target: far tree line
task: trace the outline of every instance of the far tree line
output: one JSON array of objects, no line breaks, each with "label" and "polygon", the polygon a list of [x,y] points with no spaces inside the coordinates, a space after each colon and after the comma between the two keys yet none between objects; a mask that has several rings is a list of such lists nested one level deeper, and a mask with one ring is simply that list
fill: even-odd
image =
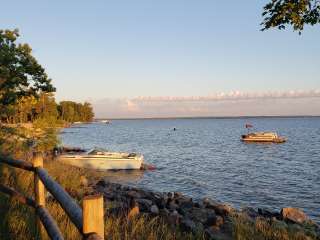
[{"label": "far tree line", "polygon": [[82,122],[89,122],[93,120],[94,115],[93,110],[91,104],[87,102],[81,103],[70,101],[61,101],[60,103],[56,103],[55,99],[52,93],[41,92],[38,97],[30,96],[23,96],[13,103],[8,105],[2,109],[0,116],[0,122],[9,124],[22,123],[33,122],[39,120],[47,120],[50,122],[67,122],[69,123],[81,121]]}]

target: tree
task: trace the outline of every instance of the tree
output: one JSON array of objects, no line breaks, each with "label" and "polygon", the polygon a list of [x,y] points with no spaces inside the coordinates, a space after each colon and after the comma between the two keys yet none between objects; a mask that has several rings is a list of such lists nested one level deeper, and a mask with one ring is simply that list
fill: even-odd
[{"label": "tree", "polygon": [[78,121],[89,122],[93,120],[94,115],[92,107],[90,103],[86,102],[84,104],[71,101],[62,101],[58,106],[59,116],[60,114],[60,119],[61,119],[68,122],[76,122]]},{"label": "tree", "polygon": [[52,117],[56,119],[58,118],[58,113],[57,104],[55,101],[54,95],[51,93],[41,93],[35,105],[34,103],[34,114],[35,114],[37,118],[45,118]]},{"label": "tree", "polygon": [[54,92],[55,90],[51,83],[51,79],[49,79],[44,69],[31,54],[32,50],[28,44],[21,44],[16,42],[19,35],[18,29],[12,31],[8,30],[0,30],[0,107],[15,103],[16,101],[24,96],[38,96],[39,92]]},{"label": "tree", "polygon": [[294,30],[299,32],[300,35],[305,25],[314,25],[320,23],[320,0],[273,0],[264,6],[264,12],[261,14],[265,17],[261,25],[263,26],[262,31],[268,29],[275,27],[279,29],[285,29],[286,25],[292,25]]}]

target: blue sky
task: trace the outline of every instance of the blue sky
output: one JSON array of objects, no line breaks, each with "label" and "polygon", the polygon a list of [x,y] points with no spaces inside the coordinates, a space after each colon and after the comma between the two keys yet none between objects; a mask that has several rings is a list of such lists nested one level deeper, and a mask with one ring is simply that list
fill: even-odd
[{"label": "blue sky", "polygon": [[320,26],[307,27],[301,36],[289,29],[284,31],[272,30],[264,32],[259,31],[260,27],[262,7],[268,1],[214,1],[168,0],[154,1],[150,0],[104,1],[41,1],[5,1],[1,3],[0,28],[19,28],[22,36],[21,41],[29,43],[34,50],[34,54],[47,71],[57,89],[57,100],[67,99],[78,100],[90,99],[93,101],[106,98],[132,98],[138,96],[206,96],[214,93],[236,91],[253,92],[301,90],[306,91],[320,89]]}]

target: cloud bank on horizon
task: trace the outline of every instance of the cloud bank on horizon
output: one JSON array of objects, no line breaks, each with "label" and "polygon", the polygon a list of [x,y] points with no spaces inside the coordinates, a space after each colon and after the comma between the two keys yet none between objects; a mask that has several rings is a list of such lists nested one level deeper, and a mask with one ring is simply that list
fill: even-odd
[{"label": "cloud bank on horizon", "polygon": [[130,98],[113,99],[109,98],[103,99],[93,102],[93,106],[97,118],[155,118],[178,117],[208,117],[215,116],[219,117],[224,116],[267,116],[306,115],[320,115],[320,90],[313,90],[309,91],[265,92],[246,92],[234,91],[227,93],[218,93],[206,96],[160,96],[156,97],[148,96],[141,96]]}]

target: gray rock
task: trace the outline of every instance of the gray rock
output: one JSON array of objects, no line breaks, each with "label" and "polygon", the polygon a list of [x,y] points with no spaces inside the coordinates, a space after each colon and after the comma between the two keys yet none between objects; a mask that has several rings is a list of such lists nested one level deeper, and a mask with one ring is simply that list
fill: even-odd
[{"label": "gray rock", "polygon": [[163,194],[159,195],[161,194],[156,194],[154,197],[154,201],[159,208],[161,209],[165,208],[167,202],[166,201],[164,198],[164,195]]},{"label": "gray rock", "polygon": [[179,215],[179,213],[175,210],[171,213],[174,215]]},{"label": "gray rock", "polygon": [[191,220],[187,218],[183,218],[181,221],[180,226],[182,231],[187,232],[196,232],[197,228],[195,223]]},{"label": "gray rock", "polygon": [[189,202],[184,202],[180,203],[179,207],[184,210],[186,209],[190,209],[193,208],[194,205],[192,201],[187,201]]},{"label": "gray rock", "polygon": [[106,185],[106,181],[105,180],[102,180],[98,181],[96,185],[98,186],[105,187]]},{"label": "gray rock", "polygon": [[279,217],[280,217],[280,214],[276,212],[273,212],[267,209],[262,208],[258,208],[258,211],[259,215],[260,215],[266,218]]},{"label": "gray rock", "polygon": [[235,210],[234,208],[229,205],[225,203],[221,203],[216,201],[209,198],[204,198],[203,200],[203,204],[204,204],[206,208],[214,209],[215,210],[217,214],[224,216],[229,214]]},{"label": "gray rock", "polygon": [[215,215],[209,216],[208,215],[206,222],[203,224],[206,226],[215,226],[217,222],[217,215],[213,214]]},{"label": "gray rock", "polygon": [[103,191],[103,192],[105,199],[111,200],[111,201],[115,200],[117,196],[116,196],[114,192],[111,192],[107,190]]},{"label": "gray rock", "polygon": [[169,209],[172,210],[177,210],[179,207],[177,204],[172,201],[169,203]]},{"label": "gray rock", "polygon": [[214,210],[218,215],[225,216],[229,215],[231,212],[235,211],[230,205],[226,204],[220,204],[214,205],[209,204],[209,205],[205,206],[210,209],[214,209]]},{"label": "gray rock", "polygon": [[136,199],[137,204],[138,202],[139,207],[142,212],[146,212],[149,211],[149,210],[152,205],[153,204],[151,200],[145,199]]},{"label": "gray rock", "polygon": [[208,197],[204,198],[203,197],[202,203],[203,203],[205,207],[209,206],[213,206],[221,204],[220,203],[210,198],[206,198]]},{"label": "gray rock", "polygon": [[150,209],[151,213],[155,214],[159,214],[159,210],[157,206],[156,205],[152,205]]},{"label": "gray rock", "polygon": [[224,221],[222,217],[218,215],[211,215],[209,216],[208,216],[207,220],[204,225],[210,227],[210,226],[213,227],[219,228],[222,224],[223,226]]},{"label": "gray rock", "polygon": [[121,187],[122,192],[123,191],[127,191],[130,190],[130,187],[124,185],[122,186]]},{"label": "gray rock", "polygon": [[174,192],[173,195],[174,198],[178,198],[183,196],[181,192]]},{"label": "gray rock", "polygon": [[224,221],[222,217],[220,216],[216,216],[216,222],[215,220],[214,226],[219,227],[224,224]]},{"label": "gray rock", "polygon": [[201,222],[199,223],[205,224],[207,222],[208,218],[214,218],[216,215],[214,210],[202,208],[192,208],[188,213],[188,217],[194,221],[197,222]]},{"label": "gray rock", "polygon": [[194,207],[199,208],[201,208],[200,204],[197,202],[195,202],[194,205]]},{"label": "gray rock", "polygon": [[249,217],[253,219],[257,218],[259,215],[259,214],[254,208],[250,207],[246,207],[244,208],[243,208],[241,212],[243,213]]},{"label": "gray rock", "polygon": [[180,196],[176,198],[175,199],[175,203],[179,205],[183,203],[189,203],[191,202],[192,204],[192,198],[181,195],[182,196]]},{"label": "gray rock", "polygon": [[141,198],[137,198],[139,199],[136,199],[136,202],[140,204],[147,205],[145,206],[151,207],[152,205],[152,201],[148,199]]},{"label": "gray rock", "polygon": [[141,194],[136,191],[132,190],[130,192],[129,190],[126,194],[127,196],[135,198],[141,198]]},{"label": "gray rock", "polygon": [[165,217],[169,216],[170,212],[168,209],[164,208],[159,210],[160,215],[165,216]]}]

